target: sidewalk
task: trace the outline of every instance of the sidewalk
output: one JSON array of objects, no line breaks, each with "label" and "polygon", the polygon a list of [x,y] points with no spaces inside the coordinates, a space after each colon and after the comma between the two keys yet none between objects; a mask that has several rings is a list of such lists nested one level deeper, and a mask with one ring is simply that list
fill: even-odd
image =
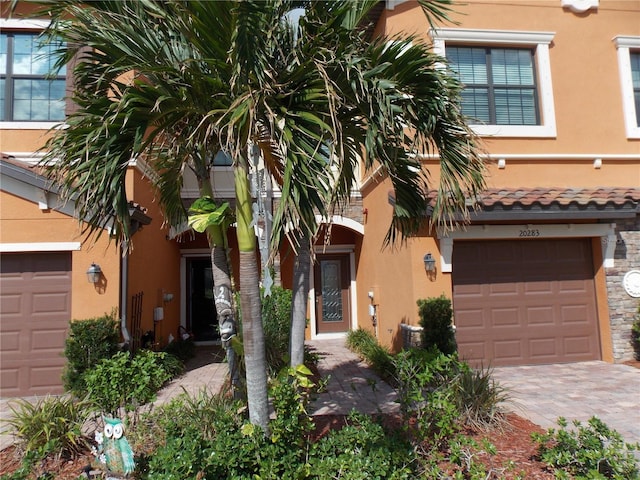
[{"label": "sidewalk", "polygon": [[320,415],[347,415],[354,409],[364,414],[387,413],[394,413],[399,411],[399,404],[395,403],[397,398],[396,392],[385,382],[356,355],[346,347],[344,339],[334,339],[330,340],[317,340],[306,343],[320,357],[318,366],[320,374],[323,378],[329,378],[326,390],[311,404],[310,411],[313,416]]}]

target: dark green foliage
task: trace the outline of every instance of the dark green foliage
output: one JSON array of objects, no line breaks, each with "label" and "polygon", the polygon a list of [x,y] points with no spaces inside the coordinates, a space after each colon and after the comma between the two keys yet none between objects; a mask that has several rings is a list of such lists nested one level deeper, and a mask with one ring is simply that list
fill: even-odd
[{"label": "dark green foliage", "polygon": [[458,429],[457,419],[460,413],[456,398],[457,392],[455,385],[461,373],[469,367],[454,356],[448,356],[441,353],[436,349],[429,350],[414,349],[401,352],[394,358],[397,374],[398,395],[402,413],[406,419],[415,418],[415,434],[418,440],[428,439],[432,444],[434,448],[440,448]]},{"label": "dark green foliage", "polygon": [[636,319],[632,325],[631,332],[631,340],[635,355],[636,360],[640,361],[640,307],[639,305]]},{"label": "dark green foliage", "polygon": [[[89,443],[82,431],[83,424],[91,417],[93,411],[90,404],[85,401],[79,401],[69,396],[53,397],[46,396],[33,403],[22,399],[12,401],[9,405],[10,415],[5,421],[16,438],[23,453],[22,466],[13,476],[8,477],[13,479],[26,478],[28,474],[36,472],[39,461],[50,455],[72,458],[86,449]],[[47,478],[41,476],[37,478]]]},{"label": "dark green foliage", "polygon": [[468,368],[462,369],[453,386],[456,390],[456,401],[460,414],[460,419],[464,424],[479,428],[484,428],[499,425],[504,419],[503,412],[500,406],[509,400],[509,394],[506,388],[498,383],[493,378],[493,369],[481,367],[472,369]]},{"label": "dark green foliage", "polygon": [[412,445],[402,438],[391,435],[385,431],[381,425],[375,423],[370,417],[352,412],[348,419],[347,425],[341,429],[330,433],[312,446],[309,458],[309,470],[312,474],[307,478],[322,479],[329,479],[338,478],[348,480],[388,479],[411,479],[416,478],[416,470],[417,464]]},{"label": "dark green foliage", "polygon": [[72,321],[70,325],[69,334],[65,342],[64,354],[67,360],[63,376],[64,388],[78,397],[83,397],[86,393],[86,387],[83,376],[85,372],[103,360],[112,356],[118,351],[118,343],[120,338],[118,328],[118,321],[113,314],[91,319]]},{"label": "dark green foliage", "polygon": [[592,417],[585,426],[577,420],[573,421],[573,429],[569,429],[566,419],[560,417],[557,422],[560,429],[550,429],[544,434],[535,433],[531,436],[538,446],[541,459],[554,468],[556,478],[563,479],[593,479],[636,480],[640,478],[640,470],[633,451],[640,452],[640,444],[625,443],[619,433],[611,429],[596,417]]},{"label": "dark green foliage", "polygon": [[182,339],[184,338],[178,338],[172,342],[167,345],[164,349],[165,352],[179,358],[183,363],[195,357],[195,344],[192,338]]},{"label": "dark green foliage", "polygon": [[429,349],[435,346],[443,353],[449,355],[457,352],[457,347],[452,322],[453,312],[450,300],[443,295],[439,297],[433,297],[425,300],[420,298],[417,302],[420,319],[420,324],[423,328],[422,337],[422,345],[424,349]]},{"label": "dark green foliage", "polygon": [[265,340],[266,357],[267,363],[271,372],[277,372],[289,364],[289,352],[290,322],[292,299],[292,291],[279,287],[275,286],[271,288],[271,295],[262,297],[262,318]]},{"label": "dark green foliage", "polygon": [[116,416],[119,409],[123,408],[127,411],[132,411],[137,407],[153,400],[156,393],[166,381],[181,372],[182,364],[177,358],[163,352],[154,352],[146,350],[141,350],[132,358],[128,352],[120,352],[109,359],[105,359],[85,374],[85,379],[90,400],[96,404],[103,412]]},{"label": "dark green foliage", "polygon": [[204,393],[194,400],[184,395],[146,417],[139,425],[147,425],[146,433],[135,438],[142,448],[148,438],[153,445],[145,461],[148,466],[142,478],[169,480],[192,478],[210,478],[255,480],[303,479],[324,480],[332,478],[351,479],[406,479],[415,478],[416,461],[412,446],[407,442],[390,434],[366,416],[354,413],[349,417],[348,425],[341,430],[332,432],[315,443],[310,445],[308,433],[313,426],[306,417],[308,372],[285,369],[272,388],[276,418],[269,424],[271,435],[266,437],[259,427],[247,423],[238,410],[238,404],[219,396],[211,397]]},{"label": "dark green foliage", "polygon": [[395,376],[395,368],[392,356],[386,348],[380,344],[372,333],[366,330],[360,328],[357,330],[348,331],[346,342],[347,347],[362,357],[383,379],[392,380]]}]

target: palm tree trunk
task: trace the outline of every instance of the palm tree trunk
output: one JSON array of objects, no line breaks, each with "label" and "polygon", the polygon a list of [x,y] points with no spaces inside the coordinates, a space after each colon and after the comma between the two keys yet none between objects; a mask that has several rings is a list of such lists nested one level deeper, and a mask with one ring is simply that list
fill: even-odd
[{"label": "palm tree trunk", "polygon": [[246,159],[239,159],[235,164],[234,168],[237,232],[240,262],[239,278],[240,282],[240,301],[241,307],[244,351],[246,375],[247,399],[251,423],[261,427],[266,434],[268,430],[268,403],[266,361],[264,335],[261,314],[261,303],[259,285],[259,274],[256,250],[256,237],[251,223],[252,219],[251,197],[246,164]]},{"label": "palm tree trunk", "polygon": [[291,319],[290,350],[290,364],[292,368],[304,363],[304,345],[307,314],[307,302],[309,287],[309,274],[311,265],[310,242],[308,235],[303,235],[300,241],[293,274],[293,285]]},{"label": "palm tree trunk", "polygon": [[[218,225],[210,225],[206,230],[209,246],[211,250],[212,277],[213,283],[213,296],[222,343],[226,351],[230,380],[234,398],[238,397],[240,390],[238,363],[235,352],[231,345],[231,339],[237,334],[237,326],[234,313],[231,278],[231,269],[228,260],[226,234],[223,227]],[[213,192],[207,170],[206,178],[200,179],[200,192],[202,196],[209,196],[213,198]]]}]

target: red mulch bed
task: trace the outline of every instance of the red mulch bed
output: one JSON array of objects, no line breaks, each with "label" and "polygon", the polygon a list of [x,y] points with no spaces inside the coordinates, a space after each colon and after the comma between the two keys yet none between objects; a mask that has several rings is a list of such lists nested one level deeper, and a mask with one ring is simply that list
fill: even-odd
[{"label": "red mulch bed", "polygon": [[[496,448],[496,456],[479,455],[473,459],[482,462],[496,474],[493,478],[503,478],[507,480],[518,478],[525,478],[529,480],[551,480],[555,477],[546,469],[545,465],[536,459],[536,447],[531,438],[531,432],[544,432],[540,427],[514,414],[508,414],[506,424],[502,429],[486,433],[470,431],[465,432],[479,443],[486,437]],[[49,472],[58,480],[76,480],[86,467],[94,458],[89,454],[74,460],[50,459],[38,466],[30,478],[35,479],[40,475]],[[316,429],[312,437],[313,441],[327,434],[330,430],[341,428],[345,423],[345,416],[319,416],[314,418]],[[10,447],[0,452],[0,475],[14,472],[20,465],[19,453],[15,447]],[[384,419],[389,426],[397,426],[401,420],[398,416],[389,416]],[[455,466],[444,464],[440,468],[449,470],[453,473]]]}]

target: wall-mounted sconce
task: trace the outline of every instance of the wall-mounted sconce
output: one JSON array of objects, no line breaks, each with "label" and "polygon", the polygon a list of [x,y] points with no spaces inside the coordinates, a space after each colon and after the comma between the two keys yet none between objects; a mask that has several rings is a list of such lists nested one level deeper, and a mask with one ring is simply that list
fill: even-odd
[{"label": "wall-mounted sconce", "polygon": [[88,282],[92,284],[94,284],[98,283],[102,274],[102,271],[99,265],[92,263],[86,273]]},{"label": "wall-mounted sconce", "polygon": [[435,271],[436,259],[434,258],[433,257],[431,253],[427,253],[423,258],[424,266],[426,271],[429,272],[433,272]]},{"label": "wall-mounted sconce", "polygon": [[168,303],[172,301],[174,297],[174,294],[172,293],[164,293],[163,296],[163,301],[166,303]]}]

